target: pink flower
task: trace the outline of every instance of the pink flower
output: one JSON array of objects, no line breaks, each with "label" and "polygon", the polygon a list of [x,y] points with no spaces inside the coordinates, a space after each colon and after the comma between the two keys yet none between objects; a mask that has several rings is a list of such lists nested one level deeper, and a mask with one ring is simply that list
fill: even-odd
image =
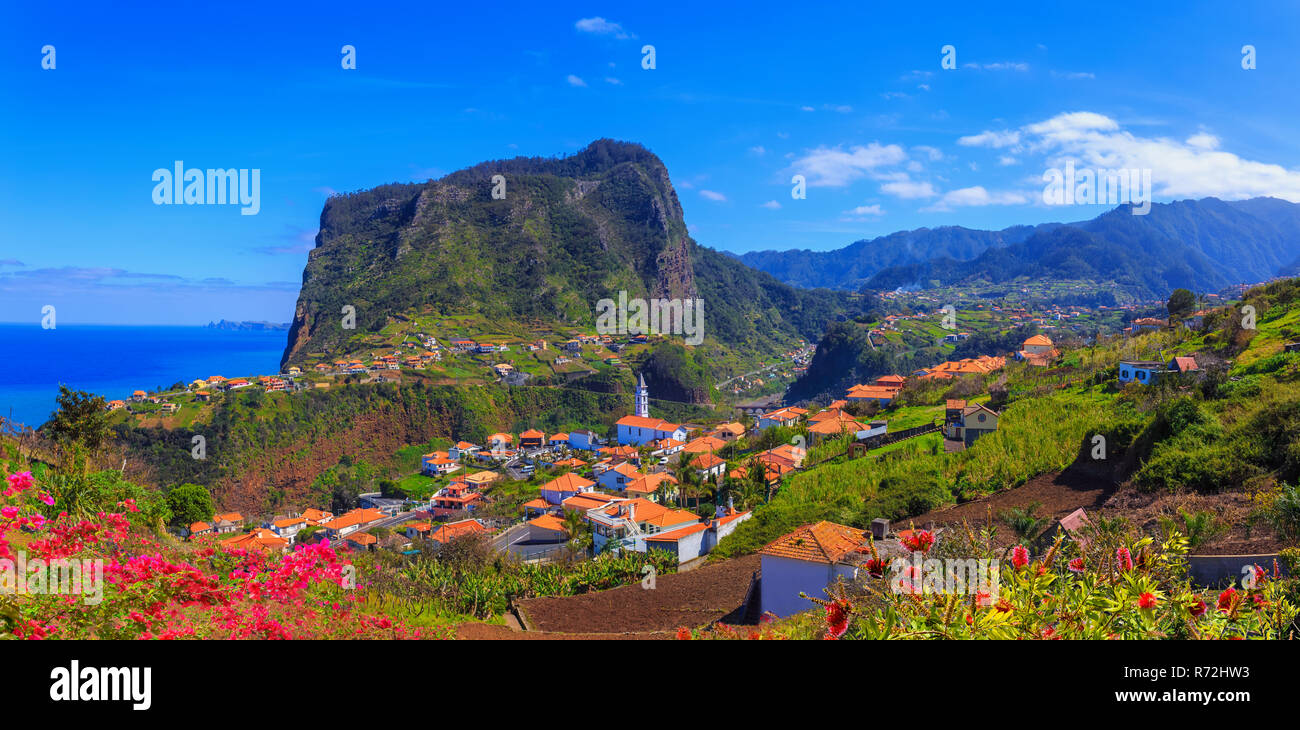
[{"label": "pink flower", "polygon": [[1012,557],[1012,563],[1014,568],[1019,569],[1023,567],[1029,563],[1029,554],[1026,548],[1022,545],[1018,545],[1013,548]]},{"label": "pink flower", "polygon": [[15,494],[24,491],[29,488],[34,484],[34,480],[30,471],[25,472],[10,474],[8,478],[11,490],[10,494]]},{"label": "pink flower", "polygon": [[55,502],[54,498],[46,492],[40,492],[38,496],[39,500],[48,506],[53,506]]},{"label": "pink flower", "polygon": [[7,520],[12,520],[17,516],[19,511],[17,507],[13,506],[8,506],[0,509],[0,516]]},{"label": "pink flower", "polygon": [[1078,573],[1084,573],[1084,559],[1080,556],[1069,561],[1068,568],[1071,572]]},{"label": "pink flower", "polygon": [[1122,572],[1128,571],[1133,569],[1133,561],[1129,550],[1125,547],[1119,547],[1116,553],[1117,569]]}]

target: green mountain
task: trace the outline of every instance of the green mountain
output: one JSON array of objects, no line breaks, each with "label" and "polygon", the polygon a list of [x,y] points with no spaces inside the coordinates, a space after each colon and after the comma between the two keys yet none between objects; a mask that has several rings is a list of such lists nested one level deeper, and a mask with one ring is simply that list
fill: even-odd
[{"label": "green mountain", "polygon": [[938,258],[969,261],[989,249],[1015,244],[1042,230],[1047,230],[1060,224],[1046,224],[1039,226],[1013,226],[1000,231],[989,231],[950,226],[902,231],[868,240],[859,240],[843,248],[829,251],[793,250],[748,252],[737,257],[743,263],[771,274],[784,282],[798,286],[857,290],[876,273],[887,268],[922,263]]},{"label": "green mountain", "polygon": [[1034,234],[1019,244],[988,250],[969,262],[940,257],[928,262],[884,269],[867,281],[866,288],[878,290],[917,287],[936,281],[942,286],[973,282],[1007,283],[1019,279],[1066,279],[1114,282],[1134,296],[1145,299],[1160,299],[1179,286],[1196,291],[1215,291],[1234,284],[1256,282],[1275,277],[1300,256],[1300,206],[1271,198],[1231,203],[1209,198],[1153,205],[1148,215],[1132,215],[1124,205],[1086,222],[1057,227]]},{"label": "green mountain", "polygon": [[1125,204],[1086,222],[1011,227],[998,232],[949,227],[900,232],[826,252],[797,251],[748,253],[738,258],[789,283],[851,289],[925,288],[936,280],[943,286],[971,281],[1008,282],[1023,277],[1114,282],[1130,294],[1141,298],[1158,297],[1177,286],[1207,292],[1240,283],[1258,282],[1296,269],[1300,262],[1300,205],[1270,197],[1228,202],[1213,198],[1154,204],[1147,215],[1133,215]]},{"label": "green mountain", "polygon": [[[857,298],[847,293],[796,288],[692,241],[666,167],[652,152],[635,144],[600,139],[571,157],[527,158],[488,162],[421,184],[393,184],[330,198],[323,209],[316,246],[310,254],[282,365],[301,364],[309,353],[344,354],[354,333],[379,331],[391,318],[414,312],[469,313],[524,323],[595,326],[597,301],[619,297],[703,299],[705,339],[695,358],[713,364],[715,377],[788,350],[794,341],[818,339],[827,324],[852,308]],[[355,307],[355,330],[343,329],[343,307]],[[504,199],[493,197],[494,185],[504,179]]]}]

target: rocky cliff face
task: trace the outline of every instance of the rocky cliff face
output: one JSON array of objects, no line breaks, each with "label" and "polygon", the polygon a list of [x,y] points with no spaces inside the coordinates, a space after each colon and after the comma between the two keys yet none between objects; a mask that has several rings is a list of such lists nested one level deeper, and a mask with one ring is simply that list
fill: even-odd
[{"label": "rocky cliff face", "polygon": [[[736,371],[789,350],[796,340],[817,340],[829,322],[855,307],[848,293],[796,289],[690,239],[679,200],[660,158],[638,145],[601,139],[573,156],[558,159],[524,158],[483,163],[428,183],[387,185],[329,199],[323,211],[315,249],[310,254],[282,365],[301,364],[309,353],[342,354],[355,334],[378,331],[390,320],[413,312],[472,313],[519,322],[594,326],[597,302],[626,292],[628,298],[702,299],[705,304],[702,362]],[[355,312],[355,330],[343,329],[343,307]]]},{"label": "rocky cliff face", "polygon": [[344,305],[355,307],[357,330],[378,329],[391,315],[431,306],[442,311],[475,311],[490,315],[574,323],[593,322],[596,301],[627,290],[629,297],[694,297],[697,293],[682,209],[662,163],[642,147],[599,141],[577,155],[562,160],[520,159],[483,164],[425,184],[392,185],[329,199],[323,212],[315,249],[310,253],[283,363],[297,361],[306,351],[331,351],[349,335],[342,325]]}]

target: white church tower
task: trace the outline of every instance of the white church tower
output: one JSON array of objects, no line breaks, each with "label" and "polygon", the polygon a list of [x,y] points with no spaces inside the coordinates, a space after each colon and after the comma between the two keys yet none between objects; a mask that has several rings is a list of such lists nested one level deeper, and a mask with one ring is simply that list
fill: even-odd
[{"label": "white church tower", "polygon": [[648,390],[643,375],[639,375],[638,385],[635,392],[634,409],[634,415],[640,417],[649,417],[648,400]]}]

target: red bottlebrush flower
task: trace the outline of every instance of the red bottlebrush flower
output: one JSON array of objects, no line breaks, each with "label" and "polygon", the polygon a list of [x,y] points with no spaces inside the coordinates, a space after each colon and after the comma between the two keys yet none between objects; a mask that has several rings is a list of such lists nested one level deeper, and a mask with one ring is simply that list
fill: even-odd
[{"label": "red bottlebrush flower", "polygon": [[1071,572],[1079,574],[1084,573],[1084,559],[1080,556],[1069,561],[1068,568]]},{"label": "red bottlebrush flower", "polygon": [[676,638],[679,640],[689,640],[693,638],[691,632],[688,628],[684,627],[679,627],[676,634]]},{"label": "red bottlebrush flower", "polygon": [[1004,613],[1009,612],[1013,610],[1013,605],[1006,599],[1004,598],[999,600],[995,606],[995,610]]},{"label": "red bottlebrush flower", "polygon": [[1012,564],[1015,569],[1020,569],[1029,563],[1029,554],[1026,548],[1022,545],[1018,545],[1013,548],[1012,557]]},{"label": "red bottlebrush flower", "polygon": [[1133,569],[1133,562],[1130,551],[1125,547],[1119,547],[1116,552],[1117,569],[1122,572],[1125,572]]},{"label": "red bottlebrush flower", "polygon": [[900,540],[901,544],[910,551],[915,552],[927,552],[933,546],[935,539],[933,533],[923,530],[917,530],[912,532]]},{"label": "red bottlebrush flower", "polygon": [[868,560],[864,564],[864,568],[869,575],[874,578],[880,578],[885,574],[888,564],[883,558],[873,558]]},{"label": "red bottlebrush flower", "polygon": [[1202,600],[1197,600],[1195,603],[1189,604],[1188,609],[1189,613],[1194,617],[1198,617],[1204,614],[1207,609],[1207,604]]},{"label": "red bottlebrush flower", "polygon": [[1158,601],[1154,594],[1148,592],[1144,592],[1139,596],[1138,604],[1141,609],[1152,609],[1157,605]]},{"label": "red bottlebrush flower", "polygon": [[840,599],[826,603],[826,611],[827,637],[839,639],[847,630],[849,614],[853,606],[847,600]]},{"label": "red bottlebrush flower", "polygon": [[1255,584],[1263,583],[1267,579],[1268,575],[1266,571],[1261,567],[1255,564],[1254,569]]},{"label": "red bottlebrush flower", "polygon": [[1220,593],[1217,602],[1217,608],[1219,611],[1226,612],[1230,611],[1235,602],[1237,596],[1237,592],[1234,588],[1229,588]]}]

